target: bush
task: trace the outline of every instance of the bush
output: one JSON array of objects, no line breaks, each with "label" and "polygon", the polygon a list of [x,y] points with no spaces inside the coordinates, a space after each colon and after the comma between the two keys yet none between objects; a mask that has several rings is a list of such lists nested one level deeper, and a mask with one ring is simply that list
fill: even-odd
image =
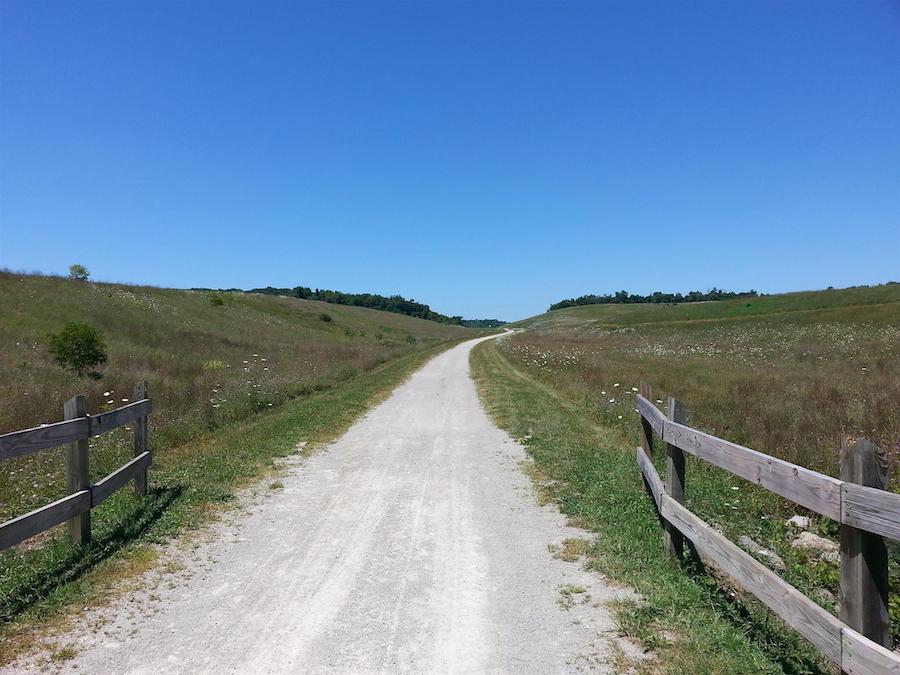
[{"label": "bush", "polygon": [[107,358],[101,332],[95,327],[82,323],[73,322],[66,324],[59,333],[48,335],[49,351],[59,365],[74,372],[79,376],[83,376],[86,370],[93,368],[106,362]]},{"label": "bush", "polygon": [[216,306],[224,306],[224,299],[220,293],[211,293],[208,297],[211,305]]},{"label": "bush", "polygon": [[89,278],[90,274],[88,269],[84,265],[78,264],[72,264],[69,268],[69,278],[74,280],[85,281]]},{"label": "bush", "polygon": [[323,312],[319,315],[319,319],[322,321],[327,322],[331,322],[332,321],[332,317],[328,314]]}]

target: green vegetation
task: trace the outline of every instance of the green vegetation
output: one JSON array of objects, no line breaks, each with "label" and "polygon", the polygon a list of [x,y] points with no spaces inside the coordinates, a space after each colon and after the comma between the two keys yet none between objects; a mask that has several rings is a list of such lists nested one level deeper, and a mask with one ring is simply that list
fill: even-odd
[{"label": "green vegetation", "polygon": [[[130,402],[134,383],[147,378],[154,403],[149,429],[154,455],[149,498],[139,501],[130,490],[122,490],[93,512],[93,542],[87,547],[71,547],[59,527],[0,555],[0,653],[9,658],[25,642],[34,621],[51,617],[59,606],[102,595],[110,580],[147,557],[147,545],[202,522],[252,477],[272,472],[273,459],[296,452],[298,441],[306,441],[304,452],[340,434],[354,419],[437,352],[477,331],[358,307],[342,307],[288,298],[222,293],[214,303],[208,293],[77,282],[68,279],[0,273],[0,342],[6,346],[0,353],[0,434],[62,419],[62,403],[76,393],[86,394],[88,411],[95,414]],[[0,522],[60,498],[66,493],[62,447],[4,461],[0,473]],[[91,478],[95,481],[131,457],[131,431],[124,427],[91,440]],[[106,342],[107,366],[102,383],[77,377],[99,354],[84,347],[100,347],[100,329]],[[44,336],[60,328],[51,354]],[[71,370],[58,369],[54,354],[61,355]],[[329,321],[320,320],[327,306]]]},{"label": "green vegetation", "polygon": [[[476,348],[472,362],[484,400],[500,425],[526,441],[536,469],[564,511],[600,536],[588,553],[593,565],[645,594],[647,606],[624,606],[619,614],[624,630],[660,655],[654,666],[678,672],[815,672],[826,667],[805,642],[778,622],[754,600],[699,572],[671,564],[663,554],[660,527],[641,483],[633,452],[640,441],[633,397],[642,380],[652,383],[658,404],[671,394],[688,405],[692,426],[835,476],[841,434],[865,436],[888,451],[897,490],[900,444],[900,286],[894,285],[803,293],[686,305],[618,305],[584,306],[554,311],[519,323],[529,330]],[[745,534],[783,558],[785,579],[832,611],[838,580],[838,567],[790,546],[793,536],[783,520],[795,513],[811,515],[763,489],[688,457],[687,486],[688,507],[734,540]],[[893,634],[900,639],[900,552],[893,546],[891,569]],[[838,529],[832,521],[813,516],[812,527],[820,535],[834,537]]]},{"label": "green vegetation", "polygon": [[[438,344],[479,334],[472,330],[368,309],[265,296],[225,293],[223,306],[211,305],[206,293],[105,284],[77,283],[66,279],[0,273],[0,343],[5,346],[0,352],[0,434],[60,420],[64,401],[76,394],[86,394],[87,411],[94,414],[123,405],[132,398],[135,383],[148,379],[155,408],[150,421],[151,439],[158,458],[200,436],[274,408],[290,400],[320,392],[410,353],[424,352]],[[0,522],[64,496],[66,488],[60,451],[49,451],[4,461],[0,475]],[[75,372],[60,369],[48,349],[45,336],[72,322],[84,322],[102,331],[108,357],[102,381],[80,379]],[[92,439],[92,463],[98,471],[113,468],[130,455],[127,430]],[[326,308],[333,321],[325,322],[318,317]]]},{"label": "green vegetation", "polygon": [[87,369],[93,368],[106,362],[107,356],[101,334],[99,330],[87,324],[76,322],[71,322],[66,324],[60,332],[48,334],[49,352],[60,366],[71,370],[81,378]]},{"label": "green vegetation", "polygon": [[499,319],[463,319],[460,324],[466,327],[489,328],[496,328],[507,324],[507,322]]},{"label": "green vegetation", "polygon": [[[121,490],[92,513],[93,542],[87,547],[71,547],[60,532],[38,549],[21,548],[0,553],[0,665],[9,662],[20,651],[46,635],[48,620],[64,621],[57,609],[76,606],[67,615],[78,616],[77,606],[92,605],[107,596],[114,581],[146,569],[156,560],[153,545],[186,528],[192,528],[210,519],[219,507],[234,500],[235,492],[254,478],[277,474],[276,458],[313,451],[317,445],[336,438],[361,415],[450,342],[407,352],[397,358],[313,393],[290,400],[271,411],[232,424],[217,431],[202,433],[179,445],[154,445],[155,459],[150,474],[150,489],[146,499],[138,499],[130,489]],[[276,480],[267,487],[275,491],[283,485]],[[105,461],[105,455],[98,456],[92,449],[92,460]],[[102,471],[92,469],[92,476],[99,476]]]},{"label": "green vegetation", "polygon": [[72,264],[69,268],[69,278],[74,280],[85,281],[89,278],[90,274],[88,269],[84,265],[78,264]]},{"label": "green vegetation", "polygon": [[678,293],[665,293],[658,291],[647,295],[631,294],[624,290],[619,291],[614,294],[594,295],[586,295],[561,301],[551,305],[549,311],[577,306],[604,304],[636,304],[687,303],[724,300],[745,297],[755,297],[759,294],[754,290],[743,292],[730,292],[721,290],[714,287],[709,292],[693,291],[686,294]]},{"label": "green vegetation", "polygon": [[464,319],[460,316],[447,316],[434,311],[427,305],[411,299],[406,299],[399,295],[387,296],[368,293],[348,293],[323,289],[312,289],[308,287],[278,288],[269,286],[264,288],[257,288],[246,292],[270,295],[294,297],[309,300],[314,300],[336,304],[371,308],[388,312],[397,313],[446,324],[480,328],[497,327],[506,323],[496,319]]}]

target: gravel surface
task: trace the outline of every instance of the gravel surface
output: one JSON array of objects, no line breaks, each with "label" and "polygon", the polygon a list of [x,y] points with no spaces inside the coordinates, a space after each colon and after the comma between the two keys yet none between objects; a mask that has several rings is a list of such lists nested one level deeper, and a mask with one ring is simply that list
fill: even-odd
[{"label": "gravel surface", "polygon": [[243,506],[225,517],[202,539],[166,547],[162,564],[105,607],[91,611],[55,644],[75,648],[76,657],[58,663],[35,653],[3,672],[43,669],[90,673],[423,672],[613,672],[609,657],[621,650],[636,657],[634,648],[616,635],[606,601],[635,595],[606,583],[601,576],[551,556],[551,548],[569,538],[585,538],[586,532],[569,528],[555,507],[537,505],[529,478],[521,471],[526,452],[487,418],[468,373],[468,355],[476,339],[440,354],[355,425],[342,438],[308,459],[288,462],[279,489],[270,489],[271,480],[242,496]]}]

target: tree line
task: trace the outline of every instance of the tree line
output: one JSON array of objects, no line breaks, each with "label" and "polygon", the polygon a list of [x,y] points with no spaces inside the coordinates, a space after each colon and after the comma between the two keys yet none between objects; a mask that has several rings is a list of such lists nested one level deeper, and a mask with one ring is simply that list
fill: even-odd
[{"label": "tree line", "polygon": [[446,324],[470,327],[495,327],[507,323],[497,319],[464,319],[460,316],[448,316],[434,311],[426,304],[397,295],[387,296],[369,293],[347,293],[325,289],[313,289],[309,287],[298,286],[293,288],[277,288],[269,286],[263,288],[252,289],[245,292],[294,297],[309,300],[315,300],[337,304],[364,307],[406,315]]},{"label": "tree line", "polygon": [[550,306],[549,311],[575,306],[601,304],[642,304],[653,303],[664,304],[724,300],[745,297],[758,297],[758,292],[752,289],[744,292],[735,292],[725,291],[713,287],[709,292],[693,291],[686,294],[678,293],[665,293],[658,291],[647,295],[631,294],[624,290],[619,291],[613,294],[595,295],[584,295],[577,298],[565,299]]}]

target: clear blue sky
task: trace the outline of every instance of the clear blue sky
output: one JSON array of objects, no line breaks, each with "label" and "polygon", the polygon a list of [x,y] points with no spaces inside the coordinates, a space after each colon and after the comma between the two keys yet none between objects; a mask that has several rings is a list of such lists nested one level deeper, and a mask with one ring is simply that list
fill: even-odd
[{"label": "clear blue sky", "polygon": [[411,296],[446,314],[514,319],[537,313],[561,298],[592,292],[754,288],[767,292],[878,282],[900,278],[900,5],[896,2],[689,2],[492,3],[48,2],[5,0],[0,6],[0,266],[63,274],[72,261],[86,264],[96,279],[184,287],[308,286]]}]

